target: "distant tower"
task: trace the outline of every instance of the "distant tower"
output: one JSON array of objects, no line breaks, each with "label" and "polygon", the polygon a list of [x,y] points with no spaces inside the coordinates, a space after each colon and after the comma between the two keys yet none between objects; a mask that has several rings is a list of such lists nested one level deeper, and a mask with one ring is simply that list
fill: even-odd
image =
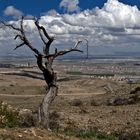
[{"label": "distant tower", "polygon": [[30,67],[30,62],[28,62],[27,65],[27,67]]},{"label": "distant tower", "polygon": [[87,56],[86,57],[88,60],[89,56],[89,51],[88,40],[86,39],[85,38],[87,46],[87,51],[86,49],[87,52]]},{"label": "distant tower", "polygon": [[88,48],[88,44],[87,46],[87,60],[89,57],[89,53],[88,50],[89,52]]}]

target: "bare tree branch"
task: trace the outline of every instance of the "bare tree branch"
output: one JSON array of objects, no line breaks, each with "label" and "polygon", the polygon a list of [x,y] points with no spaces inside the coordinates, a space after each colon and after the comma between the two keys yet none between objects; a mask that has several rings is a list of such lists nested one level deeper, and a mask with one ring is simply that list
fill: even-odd
[{"label": "bare tree branch", "polygon": [[[51,44],[54,40],[54,37],[50,37],[43,26],[40,26],[37,20],[36,19],[35,24],[38,30],[40,37],[43,42],[45,46],[43,49],[44,54],[47,55],[49,54],[49,49]],[[44,33],[44,36],[49,40],[46,42],[43,36]],[[42,33],[43,31],[43,35]],[[41,33],[41,31],[42,31],[42,32]]]},{"label": "bare tree branch", "polygon": [[75,44],[74,48],[66,49],[68,50],[58,51],[59,52],[55,51],[55,56],[53,57],[56,57],[67,54],[68,53],[77,51],[75,52],[84,52],[82,51],[79,49],[78,50],[78,45],[83,42],[81,40],[79,41]]},{"label": "bare tree branch", "polygon": [[19,35],[17,35],[14,37],[15,41],[18,37],[19,38],[23,41],[23,37],[22,36],[18,34]]},{"label": "bare tree branch", "polygon": [[24,45],[26,44],[24,42],[16,46],[17,47],[13,49],[15,50]]},{"label": "bare tree branch", "polygon": [[41,27],[36,19],[35,24],[37,26],[38,30],[41,30],[39,32],[42,30],[45,36],[48,40],[52,40],[52,36],[51,38],[46,31],[46,30],[42,25]]},{"label": "bare tree branch", "polygon": [[16,40],[18,36],[19,37],[21,41],[22,39],[23,43],[22,43],[15,48],[16,49],[24,45],[24,44],[30,48],[34,53],[40,56],[40,55],[44,56],[35,48],[34,48],[27,38],[24,30],[23,23],[24,17],[22,17],[20,24],[20,28],[17,28],[10,24],[6,24],[5,22],[1,21],[2,23],[3,24],[8,27],[12,28],[12,29],[20,32],[20,34],[16,35],[15,38]]},{"label": "bare tree branch", "polygon": [[75,44],[74,48],[77,48],[80,43],[82,43],[82,40],[80,40]]},{"label": "bare tree branch", "polygon": [[37,64],[39,68],[41,71],[45,71],[45,67],[43,66],[42,57],[41,55],[35,55],[35,56],[37,59]]},{"label": "bare tree branch", "polygon": [[46,55],[45,58],[49,58],[50,57],[54,59],[59,56],[64,55],[71,52],[81,52],[82,54],[83,51],[79,49],[78,50],[78,46],[81,42],[82,44],[82,41],[78,41],[75,45],[74,48],[72,48],[60,51],[57,51],[57,47],[55,50],[55,53],[53,54]]},{"label": "bare tree branch", "polygon": [[41,39],[46,46],[47,42],[45,41],[41,32],[41,30],[37,20],[36,19],[35,24],[37,28]]},{"label": "bare tree branch", "polygon": [[78,52],[84,52],[80,50],[75,48],[70,48],[72,49],[69,49],[57,52],[55,55],[55,57],[57,57],[61,55],[64,55],[68,53],[77,51]]},{"label": "bare tree branch", "polygon": [[5,26],[9,27],[17,31],[21,31],[21,29],[19,28],[13,26],[15,25],[9,24],[5,23],[7,22],[1,21],[0,22],[1,23]]}]

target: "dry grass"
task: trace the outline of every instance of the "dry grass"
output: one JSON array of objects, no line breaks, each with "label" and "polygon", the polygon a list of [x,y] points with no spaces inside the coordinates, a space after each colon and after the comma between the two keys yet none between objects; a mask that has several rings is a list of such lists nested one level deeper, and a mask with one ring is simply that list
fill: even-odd
[{"label": "dry grass", "polygon": [[[57,122],[62,129],[68,127],[70,121],[74,122],[74,124],[77,129],[81,128],[84,129],[91,128],[95,128],[99,131],[108,134],[114,133],[117,134],[133,133],[140,132],[140,103],[129,105],[117,106],[107,106],[107,101],[112,98],[116,97],[116,95],[124,96],[129,96],[128,92],[130,87],[124,83],[119,83],[109,80],[102,80],[94,78],[84,77],[76,78],[73,81],[73,77],[66,78],[64,81],[60,79],[59,86],[59,93],[51,107],[51,111],[56,111],[59,115],[58,119],[57,117]],[[0,94],[5,94],[0,96],[0,100],[5,101],[16,107],[22,108],[26,108],[30,109],[34,112],[36,112],[38,106],[42,99],[43,95],[45,92],[45,85],[44,81],[37,79],[15,75],[5,75],[1,74],[0,77]],[[112,93],[106,92],[105,86],[106,88],[107,83],[111,83],[110,84],[115,91]],[[38,130],[44,136],[44,130]],[[11,131],[5,130],[9,133]],[[61,77],[60,73],[58,77]],[[34,96],[28,96],[32,94]],[[49,132],[47,135],[51,135]],[[69,75],[64,75],[67,77]],[[17,130],[13,130],[14,132]],[[19,130],[19,132],[23,130]],[[137,86],[139,85],[134,85]]]}]

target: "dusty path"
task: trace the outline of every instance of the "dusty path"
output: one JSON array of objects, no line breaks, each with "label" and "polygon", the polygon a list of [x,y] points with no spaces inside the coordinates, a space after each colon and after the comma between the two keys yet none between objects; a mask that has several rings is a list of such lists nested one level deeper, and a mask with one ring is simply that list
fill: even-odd
[{"label": "dusty path", "polygon": [[[84,96],[97,95],[106,94],[103,92],[99,92],[101,93],[80,93],[66,94],[58,94],[58,96]],[[0,96],[11,97],[40,97],[44,96],[44,94],[42,95],[31,94],[29,95],[20,95],[6,94],[0,94]]]}]

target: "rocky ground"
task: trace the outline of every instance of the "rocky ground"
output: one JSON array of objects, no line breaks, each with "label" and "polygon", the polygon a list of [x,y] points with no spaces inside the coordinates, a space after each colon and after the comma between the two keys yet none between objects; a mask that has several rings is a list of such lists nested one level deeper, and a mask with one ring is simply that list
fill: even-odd
[{"label": "rocky ground", "polygon": [[[118,135],[122,138],[130,139],[132,135],[132,139],[138,139],[140,134],[140,91],[138,90],[132,94],[130,94],[131,91],[135,91],[136,88],[140,86],[139,84],[134,84],[130,85],[124,82],[118,82],[112,81],[108,79],[103,79],[95,78],[87,76],[75,76],[66,74],[62,75],[58,72],[59,79],[58,77],[59,92],[51,108],[52,119],[51,120],[52,128],[55,129],[56,128],[65,130],[70,129],[78,131],[83,132],[90,130],[94,130],[102,133],[109,134]],[[15,107],[22,108],[26,108],[36,112],[39,104],[42,98],[45,93],[45,84],[39,71],[35,69],[0,69],[0,100],[8,103]],[[45,136],[48,139],[62,139],[63,135],[57,135],[51,132],[46,132],[45,130],[37,128],[19,129],[0,129],[0,135],[5,135],[7,138],[10,134],[13,139],[41,139],[45,140]],[[71,139],[68,137],[64,138],[65,139]]]}]

